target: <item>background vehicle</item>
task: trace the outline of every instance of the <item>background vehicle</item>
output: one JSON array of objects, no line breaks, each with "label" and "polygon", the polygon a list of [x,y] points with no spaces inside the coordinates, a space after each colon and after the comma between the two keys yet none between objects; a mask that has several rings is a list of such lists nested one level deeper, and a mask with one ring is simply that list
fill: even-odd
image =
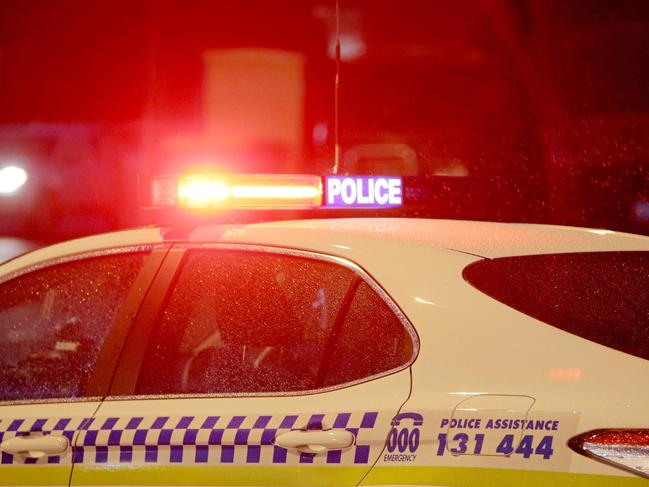
[{"label": "background vehicle", "polygon": [[0,263],[2,263],[17,256],[36,249],[40,246],[33,242],[21,239],[3,238],[0,242]]}]

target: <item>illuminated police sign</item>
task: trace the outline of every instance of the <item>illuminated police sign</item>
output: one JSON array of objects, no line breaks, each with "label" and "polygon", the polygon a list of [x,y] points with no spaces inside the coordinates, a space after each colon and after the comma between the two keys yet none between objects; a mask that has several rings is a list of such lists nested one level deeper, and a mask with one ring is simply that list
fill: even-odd
[{"label": "illuminated police sign", "polygon": [[402,177],[378,176],[325,176],[325,207],[330,208],[392,208],[401,206],[403,202]]}]

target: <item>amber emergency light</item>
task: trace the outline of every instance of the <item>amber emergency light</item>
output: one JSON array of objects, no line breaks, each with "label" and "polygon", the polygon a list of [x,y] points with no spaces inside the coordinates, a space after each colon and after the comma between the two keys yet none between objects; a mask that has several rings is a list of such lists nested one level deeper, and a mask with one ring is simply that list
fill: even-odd
[{"label": "amber emergency light", "polygon": [[246,175],[198,174],[158,178],[153,181],[153,191],[152,198],[154,206],[163,207],[173,206],[185,209],[205,210],[234,209],[308,209],[322,206],[322,184],[320,176],[280,174],[270,175],[252,174]]}]

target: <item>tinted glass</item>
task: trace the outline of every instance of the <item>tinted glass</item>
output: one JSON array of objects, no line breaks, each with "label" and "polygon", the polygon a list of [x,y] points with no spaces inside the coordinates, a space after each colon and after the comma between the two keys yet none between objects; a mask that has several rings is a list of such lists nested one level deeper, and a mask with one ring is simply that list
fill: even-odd
[{"label": "tinted glass", "polygon": [[492,297],[528,315],[571,333],[595,342],[649,360],[649,252],[596,252],[513,257],[479,261],[466,268],[463,275],[471,284]]},{"label": "tinted glass", "polygon": [[353,381],[394,369],[407,363],[412,357],[413,352],[412,339],[400,321],[385,302],[363,281],[357,290],[348,312],[344,319],[324,375],[324,387]]},{"label": "tinted glass", "polygon": [[325,346],[342,300],[352,276],[351,271],[330,263],[283,255],[249,252],[204,250],[190,253],[156,331],[139,378],[137,394],[190,393],[246,393],[308,390],[314,388]]},{"label": "tinted glass", "polygon": [[86,384],[109,328],[142,266],[145,254],[140,253],[87,259],[58,265],[24,275],[0,285],[0,400],[19,400],[78,397],[83,396]]}]

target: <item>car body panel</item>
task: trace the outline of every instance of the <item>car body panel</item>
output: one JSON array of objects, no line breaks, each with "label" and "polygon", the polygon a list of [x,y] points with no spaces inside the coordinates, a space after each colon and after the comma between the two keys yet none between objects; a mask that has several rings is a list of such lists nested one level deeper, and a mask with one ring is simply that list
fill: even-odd
[{"label": "car body panel", "polygon": [[521,470],[510,470],[505,467],[495,465],[491,468],[457,467],[388,467],[376,466],[360,485],[365,486],[375,486],[398,487],[404,486],[429,487],[516,487],[520,486],[531,487],[563,486],[578,487],[640,487],[646,485],[646,481],[638,477],[617,477],[619,476]]},{"label": "car body panel", "polygon": [[[422,281],[420,291],[427,288],[427,294],[406,298],[390,287],[389,280],[383,281],[387,291],[395,298],[417,329],[421,343],[420,355],[412,367],[413,393],[402,410],[422,414],[421,441],[413,464],[424,466],[541,470],[554,469],[565,472],[598,473],[623,478],[630,474],[575,454],[564,444],[569,437],[579,432],[602,427],[647,427],[648,396],[644,387],[637,387],[649,378],[649,362],[578,337],[531,318],[479,292],[462,278],[461,271],[471,260],[470,256],[458,254],[444,259],[419,256],[418,276],[431,276],[428,286]],[[508,457],[437,455],[439,433],[451,433],[441,426],[441,419],[450,418],[460,402],[467,397],[489,395],[523,395],[535,398],[527,419],[551,419],[560,421],[558,431],[553,433],[555,454],[564,458],[558,465],[544,459]],[[468,415],[486,420],[503,415],[478,410]],[[394,463],[381,460],[376,468],[401,468]],[[479,431],[459,428],[452,432],[474,434]]]},{"label": "car body panel", "polygon": [[[1,281],[52,265],[93,257],[139,252],[145,249],[150,251],[119,308],[106,336],[93,369],[89,376],[85,397],[0,401],[0,442],[19,436],[37,437],[50,436],[66,437],[69,446],[64,453],[57,455],[46,455],[40,458],[31,458],[24,454],[9,454],[3,450],[0,454],[0,485],[21,485],[58,486],[69,485],[74,463],[83,461],[83,449],[76,449],[76,441],[79,434],[92,426],[94,415],[108,390],[123,345],[131,323],[170,245],[147,245],[128,246],[62,254],[58,252],[46,253],[50,258],[44,261],[34,260],[29,253],[25,256],[30,265],[21,267],[0,277]],[[36,383],[32,386],[37,389],[40,384]],[[13,268],[10,262],[6,267]]]},{"label": "car body panel", "polygon": [[[230,467],[210,462],[209,466],[172,461],[169,451],[167,463],[146,462],[146,451],[133,450],[131,459],[143,454],[139,461],[115,461],[82,463],[74,468],[73,484],[164,485],[301,485],[304,479],[325,485],[427,485],[464,486],[482,485],[525,486],[548,485],[638,485],[641,479],[623,471],[576,454],[566,446],[567,439],[580,432],[604,427],[648,428],[649,396],[644,385],[649,374],[649,362],[567,333],[513,309],[480,292],[461,277],[464,267],[483,258],[565,252],[622,251],[649,251],[649,238],[607,231],[533,225],[443,221],[379,219],[348,219],[264,223],[256,225],[200,226],[182,238],[169,238],[168,228],[150,228],[89,238],[33,252],[0,267],[0,279],[28,267],[41,265],[65,255],[127,245],[172,242],[185,245],[221,243],[271,246],[304,250],[345,259],[359,266],[380,285],[414,326],[422,348],[411,369],[341,390],[299,396],[240,398],[159,398],[103,401],[96,419],[164,416],[169,417],[221,415],[225,417],[268,415],[275,418],[291,409],[305,415],[351,413],[354,418],[378,408],[384,411],[377,423],[386,442],[373,438],[370,457],[378,459],[374,467],[343,464],[347,473],[318,459],[311,464],[252,465],[233,460]],[[390,414],[418,414],[422,420],[393,425],[397,437],[402,429],[419,430],[417,445],[402,452],[390,444]],[[552,425],[528,432],[488,429],[487,422],[505,417],[536,421]],[[514,451],[527,434],[533,444],[528,451],[493,454],[506,434],[514,434]],[[472,437],[468,453],[452,454],[456,433]],[[483,428],[451,427],[446,423],[453,418],[481,419]],[[482,434],[489,454],[473,454],[476,434]],[[550,436],[552,453],[538,443]],[[446,434],[447,447],[440,450],[441,435]],[[192,401],[192,413],[183,403]]]},{"label": "car body panel", "polygon": [[[103,402],[94,418],[100,425],[110,418],[120,418],[113,429],[122,430],[118,444],[110,444],[110,431],[100,431],[94,443],[107,449],[107,460],[100,464],[93,456],[95,446],[86,446],[89,455],[83,463],[75,466],[71,485],[130,485],[142,483],[149,485],[325,485],[335,478],[335,485],[355,486],[370,469],[382,449],[392,419],[408,396],[410,389],[410,375],[407,369],[394,374],[348,388],[302,396],[226,397],[206,397],[131,399],[114,399]],[[351,430],[356,435],[356,443],[338,454],[304,455],[291,450],[281,454],[273,444],[272,437],[287,431],[304,428],[313,421],[320,421],[324,427]],[[141,445],[135,429],[126,430],[131,418],[143,418],[137,428],[147,433],[139,433],[147,445]],[[132,446],[132,455],[128,462],[120,457],[120,448]],[[158,418],[169,418],[161,429],[153,427]],[[160,442],[161,435],[169,436]]]},{"label": "car body panel", "polygon": [[195,242],[239,242],[243,243],[277,245],[345,256],[345,242],[355,242],[368,252],[375,241],[389,240],[408,245],[423,245],[436,248],[446,249],[493,258],[502,256],[525,255],[560,252],[627,250],[649,250],[649,239],[643,236],[605,230],[561,226],[445,220],[379,218],[335,219],[284,221],[241,225],[198,225],[183,238],[173,234],[169,227],[150,227],[104,234],[73,240],[36,250],[0,266],[0,275],[62,256],[108,248],[177,240]]},{"label": "car body panel", "polygon": [[[269,243],[273,240],[281,241],[280,245],[286,245],[290,242],[302,245],[317,246],[326,242],[330,245],[338,239],[342,245],[345,240],[364,242],[368,245],[374,240],[389,240],[407,244],[424,245],[429,247],[449,249],[490,258],[505,256],[540,254],[558,252],[625,250],[649,250],[648,237],[606,230],[534,224],[524,224],[445,220],[381,218],[348,218],[273,222],[232,227],[224,231],[222,226],[200,226],[188,236],[190,241],[236,240],[240,239],[249,242]],[[321,246],[314,250],[324,250]]]},{"label": "car body panel", "polygon": [[[141,482],[150,485],[183,485],[200,471],[204,482],[209,477],[211,485],[295,485],[296,480],[317,485],[327,479],[335,479],[336,485],[357,485],[378,458],[393,419],[409,395],[411,382],[409,363],[395,371],[364,380],[301,393],[209,394],[180,394],[115,397],[103,402],[96,413],[94,426],[80,436],[77,447],[84,450],[84,460],[75,466],[71,485],[87,485],[96,482],[114,485],[128,485]],[[355,441],[351,447],[315,456],[278,448],[273,443],[275,436],[296,429],[346,430],[354,433]],[[278,254],[278,248],[224,243],[206,244],[175,244],[150,289],[156,289],[160,281],[166,287],[180,265],[185,249],[236,250],[247,252]],[[138,333],[130,337],[123,353],[122,367],[117,369],[112,392],[117,384],[136,386],[130,379],[139,367],[135,359],[144,357],[148,339]],[[289,255],[328,261],[346,267],[371,284],[372,280],[353,264],[336,258],[314,253],[290,252]],[[164,300],[164,292],[152,292],[141,308],[159,307]],[[412,334],[414,353],[418,352],[418,341],[409,323],[402,322]],[[135,328],[154,325],[136,320]],[[239,473],[225,475],[233,468]],[[183,473],[188,465],[192,470]],[[153,316],[155,312],[141,314]]]},{"label": "car body panel", "polygon": [[[65,436],[72,446],[79,432],[89,424],[100,402],[96,399],[85,401],[53,401],[45,403],[23,404],[7,404],[0,406],[0,442],[17,436],[26,435],[33,436],[50,435]],[[38,459],[33,459],[21,454],[12,455],[2,452],[0,462],[0,485],[68,486],[74,462],[78,460],[72,448],[68,447],[66,451],[59,455],[46,456]]]}]

